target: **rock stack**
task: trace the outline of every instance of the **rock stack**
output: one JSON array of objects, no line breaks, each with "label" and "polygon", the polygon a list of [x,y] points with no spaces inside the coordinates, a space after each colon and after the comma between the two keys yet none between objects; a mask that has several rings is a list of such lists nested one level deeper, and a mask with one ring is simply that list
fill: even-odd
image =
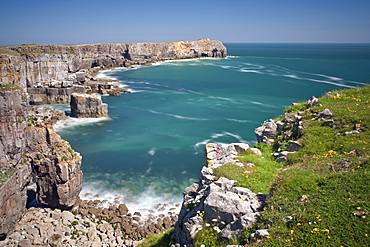
[{"label": "rock stack", "polygon": [[96,118],[107,117],[108,115],[108,105],[104,103],[102,103],[101,97],[100,95],[96,95],[82,94],[73,93],[71,96],[71,103],[70,103],[72,115],[73,116],[80,118]]}]

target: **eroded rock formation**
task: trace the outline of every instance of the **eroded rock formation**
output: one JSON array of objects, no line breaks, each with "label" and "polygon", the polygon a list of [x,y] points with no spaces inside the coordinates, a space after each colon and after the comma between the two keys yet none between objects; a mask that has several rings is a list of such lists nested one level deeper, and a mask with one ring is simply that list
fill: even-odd
[{"label": "eroded rock formation", "polygon": [[227,238],[234,238],[241,234],[245,228],[251,226],[257,221],[257,217],[264,206],[266,201],[267,195],[263,194],[256,194],[246,188],[233,186],[236,181],[221,177],[217,181],[213,173],[213,169],[221,166],[227,163],[238,163],[235,159],[238,155],[237,151],[245,151],[249,149],[249,145],[242,143],[224,144],[208,143],[206,147],[207,165],[202,168],[200,177],[198,182],[194,183],[185,189],[182,207],[175,228],[172,238],[172,242],[180,245],[189,247],[193,246],[196,234],[204,227],[211,227],[219,232],[219,236]]},{"label": "eroded rock formation", "polygon": [[33,126],[32,122],[28,122],[27,94],[20,89],[14,90],[5,90],[3,86],[0,95],[1,110],[0,119],[0,164],[1,168],[0,199],[0,237],[4,238],[13,228],[15,224],[20,218],[25,209],[28,198],[27,194],[28,190],[31,190],[29,186],[36,185],[35,191],[38,202],[50,207],[64,209],[71,208],[74,204],[80,192],[82,183],[82,173],[80,169],[81,159],[80,155],[72,150],[69,144],[60,138],[50,126],[39,127]]},{"label": "eroded rock formation", "polygon": [[102,103],[101,97],[100,95],[78,94],[75,93],[71,95],[71,103],[70,103],[72,115],[79,118],[95,118],[108,117],[108,105],[104,103]]}]

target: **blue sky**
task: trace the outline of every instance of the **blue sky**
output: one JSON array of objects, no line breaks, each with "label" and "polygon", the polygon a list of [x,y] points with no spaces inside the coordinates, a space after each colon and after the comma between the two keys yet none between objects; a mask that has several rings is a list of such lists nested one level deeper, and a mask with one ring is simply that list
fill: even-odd
[{"label": "blue sky", "polygon": [[226,42],[277,43],[370,43],[370,0],[170,0],[45,0],[0,0],[0,45],[17,45],[30,43],[49,44],[116,43],[139,42],[153,42],[187,40],[195,40],[201,38],[209,38]]}]

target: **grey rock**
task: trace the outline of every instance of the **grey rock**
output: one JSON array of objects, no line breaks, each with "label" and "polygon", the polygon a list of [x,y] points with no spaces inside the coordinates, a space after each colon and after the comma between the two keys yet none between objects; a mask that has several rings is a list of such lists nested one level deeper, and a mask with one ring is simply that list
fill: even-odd
[{"label": "grey rock", "polygon": [[284,221],[282,222],[288,222],[292,220],[294,218],[292,216],[288,216],[286,218],[285,216],[282,220]]},{"label": "grey rock", "polygon": [[358,130],[354,130],[352,131],[346,131],[345,134],[347,135],[358,134],[361,132]]},{"label": "grey rock", "polygon": [[321,112],[318,113],[318,119],[321,120],[319,119],[324,119],[328,117],[332,116],[332,112],[328,109],[327,108],[325,109]]},{"label": "grey rock", "polygon": [[85,73],[83,72],[76,72],[76,78],[77,82],[85,82],[86,78],[85,77]]},{"label": "grey rock", "polygon": [[108,115],[108,108],[107,104],[101,102],[101,96],[97,95],[80,94],[74,93],[71,96],[71,103],[70,103],[72,115],[79,118],[96,118],[107,117]]},{"label": "grey rock", "polygon": [[248,144],[244,143],[231,143],[231,145],[233,145],[236,151],[239,152],[244,152],[248,150],[250,148]]},{"label": "grey rock", "polygon": [[296,141],[291,141],[290,143],[289,141],[287,148],[286,146],[286,151],[291,152],[296,152],[300,150],[303,146],[299,143]]},{"label": "grey rock", "polygon": [[63,223],[64,225],[68,225],[68,223],[70,223],[74,221],[75,217],[71,212],[67,211],[63,211],[62,213],[62,217]]},{"label": "grey rock", "polygon": [[272,144],[273,140],[272,137],[273,137],[278,133],[277,130],[277,126],[274,120],[270,119],[266,121],[265,121],[263,125],[262,126],[255,129],[254,131],[258,142],[262,142],[268,144]]},{"label": "grey rock", "polygon": [[271,234],[269,234],[267,229],[259,229],[261,230],[257,230],[255,233],[257,238],[259,239],[264,238],[270,235]]},{"label": "grey rock", "polygon": [[312,96],[310,100],[308,100],[306,104],[306,108],[310,108],[316,104],[318,103],[318,98],[317,98],[314,96]]},{"label": "grey rock", "polygon": [[262,152],[257,148],[250,148],[250,150],[254,152],[257,156],[262,156]]},{"label": "grey rock", "polygon": [[219,186],[222,190],[231,190],[232,187],[236,181],[234,180],[230,180],[226,178],[222,177],[221,177],[216,181],[214,181],[214,184]]}]

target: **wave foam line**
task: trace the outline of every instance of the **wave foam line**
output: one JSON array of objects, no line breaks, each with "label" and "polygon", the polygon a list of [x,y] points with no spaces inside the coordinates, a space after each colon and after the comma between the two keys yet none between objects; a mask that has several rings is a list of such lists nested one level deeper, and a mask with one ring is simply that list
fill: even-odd
[{"label": "wave foam line", "polygon": [[201,148],[202,145],[205,145],[211,141],[211,139],[205,139],[205,140],[198,142],[194,145],[194,149],[196,150],[196,154],[200,153],[198,152],[203,152],[204,148]]},{"label": "wave foam line", "polygon": [[208,121],[209,119],[202,118],[198,118],[186,117],[178,115],[166,113],[156,111],[152,110],[147,110],[150,112],[155,114],[159,114],[168,116],[177,118],[178,119],[192,120],[197,121]]},{"label": "wave foam line", "polygon": [[57,123],[53,125],[54,130],[57,132],[67,128],[84,125],[96,123],[98,122],[112,120],[108,117],[96,118],[74,118],[70,117],[70,118],[63,120],[58,121]]},{"label": "wave foam line", "polygon": [[231,133],[226,131],[222,132],[224,133],[218,133],[211,135],[212,139],[215,139],[226,136],[230,136],[236,139],[240,142],[243,143],[247,143],[247,141],[245,140],[240,136],[236,134]]},{"label": "wave foam line", "polygon": [[246,123],[250,123],[253,121],[247,120],[242,120],[230,118],[225,118],[229,121],[235,122]]}]

